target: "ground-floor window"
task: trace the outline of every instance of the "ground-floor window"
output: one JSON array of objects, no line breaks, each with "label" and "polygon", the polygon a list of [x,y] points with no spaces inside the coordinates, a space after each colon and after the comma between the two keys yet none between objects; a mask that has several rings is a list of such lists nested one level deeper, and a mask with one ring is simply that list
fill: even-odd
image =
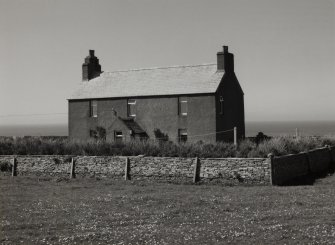
[{"label": "ground-floor window", "polygon": [[95,139],[99,136],[98,135],[96,130],[90,130],[90,137]]},{"label": "ground-floor window", "polygon": [[114,139],[116,143],[121,143],[123,140],[123,136],[122,131],[115,131],[114,134]]},{"label": "ground-floor window", "polygon": [[185,129],[179,129],[179,142],[187,142],[187,130]]}]

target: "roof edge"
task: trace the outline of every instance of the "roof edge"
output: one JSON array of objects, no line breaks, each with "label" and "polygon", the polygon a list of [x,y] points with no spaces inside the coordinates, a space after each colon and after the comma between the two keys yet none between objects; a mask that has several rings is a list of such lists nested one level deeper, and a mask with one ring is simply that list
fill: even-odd
[{"label": "roof edge", "polygon": [[105,99],[117,99],[128,98],[132,98],[155,97],[165,97],[184,96],[191,96],[204,95],[202,96],[209,95],[213,95],[217,92],[215,91],[213,92],[198,93],[180,94],[168,94],[150,95],[139,95],[129,96],[111,97],[96,97],[78,98],[67,98],[68,101],[73,101],[86,100]]},{"label": "roof edge", "polygon": [[125,72],[136,71],[150,70],[163,69],[180,68],[191,67],[208,66],[216,65],[216,63],[204,63],[206,64],[190,65],[178,65],[174,66],[158,67],[140,68],[125,70],[107,71],[103,71],[102,74],[107,73]]}]

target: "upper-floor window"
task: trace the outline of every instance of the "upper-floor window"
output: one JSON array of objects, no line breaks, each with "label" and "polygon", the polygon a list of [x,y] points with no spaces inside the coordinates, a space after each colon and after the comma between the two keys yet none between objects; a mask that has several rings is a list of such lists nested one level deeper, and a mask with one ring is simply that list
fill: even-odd
[{"label": "upper-floor window", "polygon": [[98,105],[97,100],[91,100],[90,103],[90,116],[93,117],[97,117],[98,115],[98,110],[97,112],[98,107],[97,109]]},{"label": "upper-floor window", "polygon": [[220,96],[219,100],[220,106],[220,114],[222,114],[223,116],[224,112],[224,101],[223,96]]},{"label": "upper-floor window", "polygon": [[187,116],[188,109],[187,106],[187,98],[179,97],[179,115],[186,116]]},{"label": "upper-floor window", "polygon": [[127,106],[128,104],[128,116],[131,117],[135,117],[136,115],[136,109],[135,111],[136,107],[135,109],[136,104],[136,100],[134,99],[128,99]]}]

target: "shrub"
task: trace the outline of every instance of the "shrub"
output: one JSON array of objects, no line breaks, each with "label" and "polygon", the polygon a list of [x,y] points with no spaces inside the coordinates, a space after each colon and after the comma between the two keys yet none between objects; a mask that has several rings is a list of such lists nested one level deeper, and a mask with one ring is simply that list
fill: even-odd
[{"label": "shrub", "polygon": [[248,157],[248,154],[252,151],[256,149],[254,148],[258,147],[255,145],[257,144],[253,142],[248,139],[245,140],[241,142],[240,143],[238,147],[238,149],[237,156],[240,157]]},{"label": "shrub", "polygon": [[11,172],[12,170],[12,165],[8,162],[1,162],[0,165],[0,171],[3,172]]},{"label": "shrub", "polygon": [[0,138],[0,154],[5,155],[10,155],[14,154],[21,155],[113,155],[130,156],[139,155],[169,157],[191,157],[212,158],[235,157],[266,157],[270,153],[277,155],[281,155],[292,154],[313,149],[327,145],[335,145],[335,137],[327,136],[329,137],[300,137],[296,138],[290,137],[276,137],[264,140],[258,144],[247,139],[240,142],[238,147],[231,143],[220,142],[212,144],[200,142],[196,143],[185,143],[177,144],[169,141],[136,140],[128,142],[116,143],[93,139],[88,141],[72,140],[61,137],[26,137],[14,139],[6,137]]}]

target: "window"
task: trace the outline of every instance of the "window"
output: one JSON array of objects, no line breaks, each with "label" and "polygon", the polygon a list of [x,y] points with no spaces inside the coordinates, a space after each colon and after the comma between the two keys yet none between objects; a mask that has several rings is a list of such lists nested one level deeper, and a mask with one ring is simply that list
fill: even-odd
[{"label": "window", "polygon": [[187,99],[185,98],[179,97],[179,115],[186,116],[187,116]]},{"label": "window", "polygon": [[127,101],[128,107],[128,116],[131,117],[135,117],[136,115],[135,107],[136,103],[136,100],[134,99],[128,99],[128,103]]},{"label": "window", "polygon": [[219,103],[220,101],[220,114],[222,114],[223,116],[224,112],[224,103],[223,96],[220,96]]},{"label": "window", "polygon": [[93,117],[97,117],[98,115],[97,111],[97,107],[98,105],[97,100],[91,100],[90,103],[90,116]]},{"label": "window", "polygon": [[114,139],[116,143],[121,143],[123,139],[123,136],[122,131],[115,131],[114,134]]},{"label": "window", "polygon": [[179,142],[186,142],[187,140],[187,130],[185,129],[179,129],[179,133],[178,131],[179,137]]}]

